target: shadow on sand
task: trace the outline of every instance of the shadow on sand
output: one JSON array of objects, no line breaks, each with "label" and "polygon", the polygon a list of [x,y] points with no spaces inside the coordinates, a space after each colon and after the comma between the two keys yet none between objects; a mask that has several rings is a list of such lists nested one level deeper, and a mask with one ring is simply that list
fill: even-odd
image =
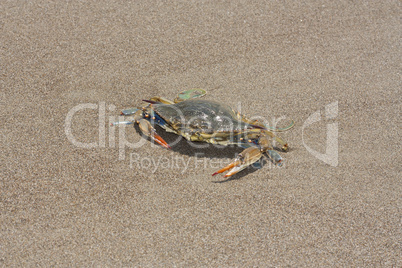
[{"label": "shadow on sand", "polygon": [[[176,152],[182,155],[185,155],[193,157],[214,159],[215,158],[223,159],[226,158],[233,159],[240,153],[244,150],[242,147],[235,145],[231,145],[227,146],[211,144],[202,142],[195,142],[187,141],[184,137],[176,135],[177,134],[167,132],[159,126],[156,126],[156,130],[159,135],[172,147],[172,151]],[[218,183],[222,183],[241,179],[243,177],[254,172],[263,167],[268,163],[273,163],[265,154],[257,163],[256,165],[250,165],[245,169],[238,173],[226,179],[222,180],[215,180],[211,182]],[[150,138],[142,135],[138,125],[135,125],[134,127],[137,133],[152,142]],[[225,173],[216,175],[217,179]],[[226,163],[229,164],[229,161]]]}]

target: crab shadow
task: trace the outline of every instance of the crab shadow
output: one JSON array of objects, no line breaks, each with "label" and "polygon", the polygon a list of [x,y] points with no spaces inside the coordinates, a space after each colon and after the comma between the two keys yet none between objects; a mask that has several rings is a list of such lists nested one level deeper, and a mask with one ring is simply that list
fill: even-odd
[{"label": "crab shadow", "polygon": [[[223,165],[218,167],[215,163],[214,167],[218,170],[229,164],[240,153],[245,149],[236,145],[230,145],[228,146],[212,144],[204,142],[194,142],[186,140],[184,137],[176,134],[167,132],[159,126],[155,127],[157,133],[172,147],[172,151],[184,155],[200,158],[206,158],[212,161],[219,159],[221,160],[217,161]],[[267,157],[263,156],[255,165],[251,165],[240,172],[224,180],[214,180],[213,183],[222,183],[241,179],[243,177],[253,173],[262,168],[268,163],[272,163],[271,159],[267,161]],[[149,141],[152,142],[150,138],[141,134],[140,128],[136,125],[134,127],[138,134]],[[222,175],[220,173],[216,176]]]}]

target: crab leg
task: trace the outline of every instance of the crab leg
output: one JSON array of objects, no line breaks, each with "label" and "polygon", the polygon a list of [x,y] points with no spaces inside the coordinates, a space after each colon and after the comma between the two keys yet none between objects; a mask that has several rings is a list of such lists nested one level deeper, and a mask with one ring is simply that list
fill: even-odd
[{"label": "crab leg", "polygon": [[249,147],[239,154],[234,161],[227,166],[218,171],[211,175],[213,176],[215,175],[226,171],[229,170],[229,172],[223,177],[229,177],[235,174],[244,169],[248,166],[254,163],[260,159],[262,155],[261,151],[256,147]]},{"label": "crab leg", "polygon": [[265,130],[262,132],[266,135],[270,136],[272,138],[282,146],[281,149],[286,152],[287,150],[288,152],[288,144],[278,136],[276,136],[273,132]]},{"label": "crab leg", "polygon": [[111,126],[123,125],[127,125],[134,124],[134,122],[132,121],[117,121],[119,122],[115,122],[111,123]]},{"label": "crab leg", "polygon": [[140,109],[134,108],[128,108],[130,109],[126,109],[121,111],[121,115],[127,116],[132,115],[133,115]]},{"label": "crab leg", "polygon": [[139,128],[141,129],[142,133],[149,137],[156,142],[162,146],[166,148],[171,149],[171,148],[167,142],[161,137],[156,133],[155,129],[154,129],[149,121],[145,119],[140,119],[138,123],[139,123]]},{"label": "crab leg", "polygon": [[152,101],[161,103],[166,104],[173,104],[175,103],[165,98],[161,97],[154,97],[150,99]]},{"label": "crab leg", "polygon": [[267,150],[267,152],[266,152],[269,157],[274,163],[275,164],[279,165],[277,166],[282,166],[282,160],[283,160],[282,158],[276,151],[272,150]]}]

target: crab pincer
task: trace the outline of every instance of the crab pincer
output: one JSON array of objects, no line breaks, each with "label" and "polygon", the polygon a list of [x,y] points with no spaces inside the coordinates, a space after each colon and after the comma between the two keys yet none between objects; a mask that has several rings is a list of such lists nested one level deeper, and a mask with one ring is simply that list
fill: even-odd
[{"label": "crab pincer", "polygon": [[139,123],[139,127],[142,133],[147,136],[151,138],[151,139],[159,144],[164,147],[168,149],[172,149],[169,145],[161,136],[156,133],[155,129],[154,129],[149,121],[145,119],[140,119],[138,123]]},{"label": "crab pincer", "polygon": [[251,147],[247,148],[236,157],[234,161],[225,167],[211,175],[213,176],[215,175],[226,171],[229,170],[229,172],[223,177],[229,177],[237,173],[256,162],[257,161],[262,157],[262,152],[256,147]]}]

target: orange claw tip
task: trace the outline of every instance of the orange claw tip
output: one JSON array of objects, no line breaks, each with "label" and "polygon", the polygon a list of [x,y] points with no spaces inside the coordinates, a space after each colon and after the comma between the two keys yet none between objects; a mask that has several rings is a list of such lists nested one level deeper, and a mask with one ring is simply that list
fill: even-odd
[{"label": "orange claw tip", "polygon": [[164,147],[168,149],[172,149],[166,141],[157,134],[155,132],[154,136],[154,140],[159,144]]},{"label": "orange claw tip", "polygon": [[157,140],[156,140],[158,144],[159,144],[163,147],[168,149],[172,149],[166,142],[166,144],[161,142]]},{"label": "orange claw tip", "polygon": [[235,174],[239,172],[245,168],[245,166],[241,167],[243,166],[236,166],[234,167],[224,176],[225,178],[230,177]]},{"label": "orange claw tip", "polygon": [[165,146],[162,146],[165,148],[169,150],[173,150],[172,149],[169,145]]},{"label": "orange claw tip", "polygon": [[219,170],[213,174],[213,176],[217,174],[222,173],[226,171],[231,169],[240,163],[240,161],[238,160],[236,160],[225,167]]}]

